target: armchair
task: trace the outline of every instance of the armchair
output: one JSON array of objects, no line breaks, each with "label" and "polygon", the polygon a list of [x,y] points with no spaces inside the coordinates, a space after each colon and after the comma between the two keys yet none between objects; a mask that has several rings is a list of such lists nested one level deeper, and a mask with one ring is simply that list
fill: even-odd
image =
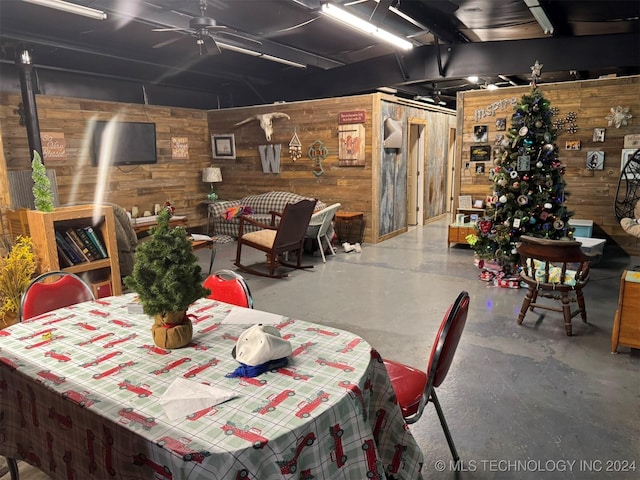
[{"label": "armchair", "polygon": [[[271,224],[264,224],[256,221],[246,216],[240,216],[239,233],[235,265],[242,270],[253,274],[275,278],[281,278],[289,275],[285,273],[276,274],[276,268],[282,265],[296,269],[313,268],[312,264],[306,267],[302,265],[303,244],[311,216],[317,200],[302,200],[296,203],[287,205],[282,213],[271,211]],[[268,273],[240,263],[243,245],[257,249],[266,253]],[[282,254],[297,251],[297,262],[293,264],[282,258]],[[244,233],[245,223],[253,225],[262,229],[254,232]]]}]

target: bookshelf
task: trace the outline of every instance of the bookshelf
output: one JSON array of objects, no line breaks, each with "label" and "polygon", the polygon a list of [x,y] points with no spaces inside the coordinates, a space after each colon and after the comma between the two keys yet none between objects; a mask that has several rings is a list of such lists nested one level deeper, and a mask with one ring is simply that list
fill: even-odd
[{"label": "bookshelf", "polygon": [[[27,214],[31,236],[40,264],[40,272],[63,270],[78,274],[91,284],[110,282],[112,295],[122,295],[122,290],[115,230],[115,220],[112,207],[104,205],[79,205],[81,206],[58,207],[52,212],[44,212],[29,210]],[[71,228],[90,226],[100,233],[109,257],[107,258],[84,262],[69,266],[62,266],[59,257],[55,234],[56,230],[63,231]]]}]

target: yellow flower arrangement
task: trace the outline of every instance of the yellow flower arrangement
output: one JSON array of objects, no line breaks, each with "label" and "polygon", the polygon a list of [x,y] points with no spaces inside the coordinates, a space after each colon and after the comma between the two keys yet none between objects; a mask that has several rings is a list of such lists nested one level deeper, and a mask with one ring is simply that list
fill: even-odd
[{"label": "yellow flower arrangement", "polygon": [[7,256],[0,259],[0,320],[4,321],[5,314],[8,312],[16,312],[19,310],[21,297],[26,288],[29,284],[36,269],[36,262],[33,251],[33,244],[30,237],[23,237],[19,236],[16,240],[16,242]]}]

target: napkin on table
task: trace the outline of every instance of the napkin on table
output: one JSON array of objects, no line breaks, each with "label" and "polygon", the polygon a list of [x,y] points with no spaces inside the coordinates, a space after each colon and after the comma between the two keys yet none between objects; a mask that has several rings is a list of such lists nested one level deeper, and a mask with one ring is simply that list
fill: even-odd
[{"label": "napkin on table", "polygon": [[239,395],[234,391],[201,383],[183,378],[176,378],[171,384],[160,398],[159,402],[162,406],[167,417],[172,421],[186,416],[208,407],[222,403]]}]

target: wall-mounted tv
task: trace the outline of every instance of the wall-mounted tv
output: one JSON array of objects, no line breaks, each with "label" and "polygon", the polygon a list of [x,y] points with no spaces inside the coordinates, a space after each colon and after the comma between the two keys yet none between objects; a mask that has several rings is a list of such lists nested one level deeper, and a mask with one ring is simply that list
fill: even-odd
[{"label": "wall-mounted tv", "polygon": [[106,154],[111,166],[126,165],[152,164],[157,163],[156,138],[156,127],[154,123],[132,122],[120,122],[96,121],[93,132],[92,147],[92,162],[94,166],[98,166],[101,154]]}]

